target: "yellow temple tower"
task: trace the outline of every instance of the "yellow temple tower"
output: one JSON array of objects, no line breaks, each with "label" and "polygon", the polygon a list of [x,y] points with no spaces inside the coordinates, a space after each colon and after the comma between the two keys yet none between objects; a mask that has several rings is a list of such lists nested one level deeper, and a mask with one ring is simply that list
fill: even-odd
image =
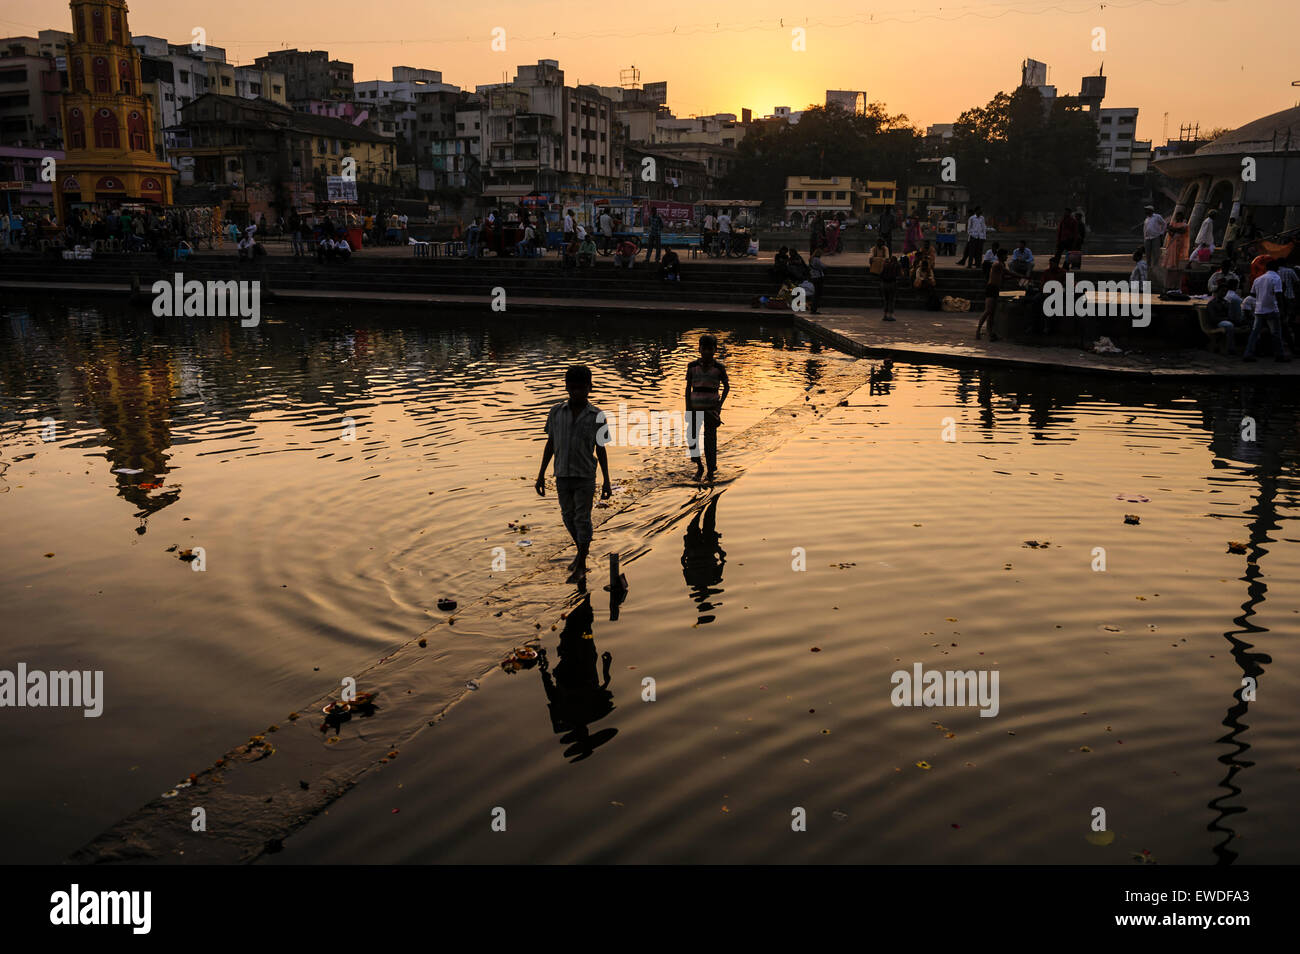
[{"label": "yellow temple tower", "polygon": [[70,0],[74,35],[67,48],[68,88],[62,95],[62,115],[66,158],[58,162],[55,201],[59,225],[67,223],[70,209],[78,203],[115,207],[127,201],[170,206],[175,172],[169,164],[157,159],[153,139],[153,105],[142,93],[140,51],[131,44],[125,0]]}]

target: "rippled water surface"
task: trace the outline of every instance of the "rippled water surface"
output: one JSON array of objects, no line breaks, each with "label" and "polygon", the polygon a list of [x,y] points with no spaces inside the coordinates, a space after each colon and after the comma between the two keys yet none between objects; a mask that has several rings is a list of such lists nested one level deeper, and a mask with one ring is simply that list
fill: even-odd
[{"label": "rippled water surface", "polygon": [[[839,407],[820,395],[825,380],[863,366],[778,329],[718,329],[734,387],[723,432],[723,482],[708,491],[668,479],[653,513],[610,521],[592,551],[625,553],[630,593],[613,621],[602,570],[542,635],[551,671],[492,672],[441,720],[285,844],[272,861],[811,861],[1129,863],[1135,853],[1164,862],[1294,862],[1300,853],[1293,807],[1300,792],[1300,679],[1292,649],[1300,620],[1300,552],[1295,545],[1297,403],[1278,386],[1195,386],[900,365],[885,386],[856,388]],[[568,362],[593,366],[598,406],[675,410],[699,327],[682,324],[281,311],[254,332],[206,323],[166,325],[126,310],[7,304],[0,346],[3,667],[104,669],[108,702],[100,720],[61,710],[0,710],[0,735],[12,767],[0,783],[4,835],[13,860],[55,860],[241,738],[438,621],[437,597],[474,601],[502,584],[488,569],[493,546],[543,574],[563,537],[554,500],[533,495],[542,420]],[[997,671],[1000,711],[893,706],[891,673],[923,669]],[[615,510],[637,482],[664,483],[680,451],[615,448]],[[478,660],[480,671],[532,631],[468,635],[445,625],[430,632],[432,648]],[[1087,839],[1099,806],[1115,839],[1102,847]],[[205,572],[179,561],[170,546],[205,548]],[[782,439],[756,445],[747,437],[775,422]],[[465,686],[449,661],[445,697]],[[489,827],[504,808],[506,833]]]}]

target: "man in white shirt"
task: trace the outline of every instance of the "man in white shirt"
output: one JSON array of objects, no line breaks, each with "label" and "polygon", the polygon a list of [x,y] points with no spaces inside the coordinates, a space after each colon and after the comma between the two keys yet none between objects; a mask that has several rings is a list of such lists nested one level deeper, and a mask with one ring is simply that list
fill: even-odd
[{"label": "man in white shirt", "polygon": [[573,216],[571,210],[566,210],[563,220],[563,237],[566,242],[572,241],[575,236],[575,225]]},{"label": "man in white shirt", "polygon": [[1279,298],[1283,292],[1283,282],[1278,273],[1280,262],[1275,259],[1268,263],[1268,269],[1252,284],[1251,295],[1255,300],[1254,319],[1250,335],[1243,358],[1244,361],[1253,362],[1258,339],[1263,326],[1267,325],[1272,339],[1276,361],[1283,362],[1290,360],[1282,334]]},{"label": "man in white shirt", "polygon": [[602,253],[607,253],[612,249],[613,243],[613,221],[611,216],[607,210],[601,214],[599,219],[602,238]]},{"label": "man in white shirt", "polygon": [[1159,253],[1163,239],[1167,230],[1167,221],[1156,212],[1154,206],[1148,204],[1143,211],[1148,212],[1143,224],[1143,239],[1146,261],[1150,264],[1158,261]]},{"label": "man in white shirt", "polygon": [[967,244],[963,258],[957,265],[966,263],[968,267],[981,267],[984,251],[983,247],[987,234],[987,226],[980,206],[975,206],[967,222]]},{"label": "man in white shirt", "polygon": [[1220,283],[1232,276],[1232,267],[1230,261],[1225,261],[1220,265],[1219,269],[1212,273],[1207,282],[1207,292],[1212,295]]},{"label": "man in white shirt", "polygon": [[728,213],[724,211],[718,215],[717,223],[719,234],[718,238],[719,244],[719,254],[725,257],[730,253],[731,239],[731,219]]},{"label": "man in white shirt", "polygon": [[333,252],[333,257],[339,261],[348,261],[351,256],[351,248],[345,236],[334,243]]}]

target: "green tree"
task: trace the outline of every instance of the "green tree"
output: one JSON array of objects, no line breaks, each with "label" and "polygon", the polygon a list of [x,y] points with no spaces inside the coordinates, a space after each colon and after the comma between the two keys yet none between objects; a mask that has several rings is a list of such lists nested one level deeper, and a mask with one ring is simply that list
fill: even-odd
[{"label": "green tree", "polygon": [[919,152],[919,136],[904,114],[890,115],[882,103],[874,103],[861,115],[848,112],[839,106],[810,106],[795,125],[775,120],[755,125],[738,147],[739,159],[721,185],[723,191],[736,197],[761,199],[770,212],[783,209],[786,176],[833,176],[900,180],[900,187],[911,171]]},{"label": "green tree", "polygon": [[957,183],[970,189],[972,203],[982,206],[986,214],[1000,221],[1016,223],[1033,211],[1052,211],[1081,202],[1096,164],[1099,130],[1089,113],[1058,100],[1046,107],[1037,89],[1021,87],[1009,95],[1001,91],[985,106],[965,111],[955,124],[949,149],[956,160]]}]

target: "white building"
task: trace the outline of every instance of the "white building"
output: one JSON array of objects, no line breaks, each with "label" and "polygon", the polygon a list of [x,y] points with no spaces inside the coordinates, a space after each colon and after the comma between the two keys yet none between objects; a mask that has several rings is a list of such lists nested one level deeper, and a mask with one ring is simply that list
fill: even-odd
[{"label": "white building", "polygon": [[1098,117],[1099,137],[1099,163],[1106,171],[1133,174],[1144,173],[1151,156],[1151,142],[1136,140],[1136,131],[1139,108],[1100,108]]}]

